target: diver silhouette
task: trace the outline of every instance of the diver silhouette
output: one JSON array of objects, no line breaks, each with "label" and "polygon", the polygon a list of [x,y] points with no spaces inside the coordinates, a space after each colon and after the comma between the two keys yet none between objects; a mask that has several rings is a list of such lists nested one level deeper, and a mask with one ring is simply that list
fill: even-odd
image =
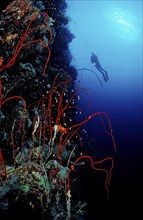
[{"label": "diver silhouette", "polygon": [[97,55],[92,52],[91,57],[90,56],[91,63],[93,63],[99,72],[100,71],[102,73],[104,80],[106,83],[109,79],[109,78],[106,70],[103,69],[98,59]]}]

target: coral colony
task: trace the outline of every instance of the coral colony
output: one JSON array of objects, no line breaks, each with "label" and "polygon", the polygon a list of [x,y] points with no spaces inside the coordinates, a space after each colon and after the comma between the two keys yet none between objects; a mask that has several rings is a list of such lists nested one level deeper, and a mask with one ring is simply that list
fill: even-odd
[{"label": "coral colony", "polygon": [[[73,181],[76,179],[75,170],[77,172],[79,165],[84,167],[87,163],[96,172],[103,172],[105,175],[105,188],[108,196],[112,170],[114,163],[112,157],[108,157],[98,161],[94,161],[92,157],[78,152],[82,152],[82,137],[79,132],[83,125],[96,116],[105,117],[109,125],[110,131],[106,129],[102,119],[103,127],[106,133],[111,136],[115,150],[117,150],[112,132],[112,126],[108,115],[104,112],[96,112],[86,117],[82,122],[76,122],[75,116],[79,114],[84,114],[83,110],[77,107],[77,101],[84,89],[75,88],[76,70],[73,66],[70,66],[71,56],[68,45],[74,37],[67,28],[68,18],[64,13],[67,6],[64,0],[31,1],[32,0],[15,0],[10,2],[4,9],[1,9],[0,20],[0,45],[1,49],[0,54],[0,179],[1,183],[0,188],[0,210],[7,210],[13,206],[10,202],[11,194],[13,199],[13,205],[23,201],[33,210],[39,207],[46,219],[79,219],[79,216],[84,216],[84,209],[86,205],[83,201],[72,202],[74,187]],[[104,164],[107,160],[111,167],[100,168],[99,164]]]}]

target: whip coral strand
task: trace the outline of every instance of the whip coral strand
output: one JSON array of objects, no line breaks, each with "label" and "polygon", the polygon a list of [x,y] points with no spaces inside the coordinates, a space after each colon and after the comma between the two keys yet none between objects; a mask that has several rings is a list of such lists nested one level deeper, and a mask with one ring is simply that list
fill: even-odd
[{"label": "whip coral strand", "polygon": [[[99,161],[95,162],[93,160],[89,155],[85,155],[80,157],[74,162],[74,163],[71,167],[69,171],[68,172],[68,191],[70,191],[70,174],[74,169],[74,168],[79,161],[84,159],[88,159],[90,161],[90,165],[92,169],[103,172],[106,174],[105,187],[107,191],[107,198],[109,195],[109,185],[111,178],[111,172],[113,168],[114,164],[113,159],[110,157],[105,158]],[[96,167],[97,164],[101,164],[106,161],[111,161],[111,166],[109,170],[108,170],[101,168]]]},{"label": "whip coral strand", "polygon": [[[39,26],[35,26],[37,27],[30,29],[32,30],[29,30],[33,21],[39,16],[37,14],[29,23],[25,31],[17,45],[14,52],[13,56],[10,60],[6,65],[1,65],[0,67],[0,71],[2,71],[7,68],[11,67],[15,62],[16,59],[22,48],[28,45],[29,44],[34,43],[38,43],[38,42],[42,44],[44,48],[47,48],[48,50],[48,56],[44,67],[43,74],[44,75],[45,75],[46,69],[50,58],[51,52],[49,48],[49,46],[52,40],[52,33],[49,27],[48,26],[48,21],[47,23],[48,15],[46,12],[40,12],[39,14],[45,15],[47,17],[44,20],[44,24],[47,24],[44,26],[45,25]],[[26,38],[33,30],[38,29],[38,28],[45,29],[47,29],[50,35],[49,42],[48,40],[48,45],[45,44],[43,40],[40,39],[36,40],[32,40],[24,43],[24,42]]]}]

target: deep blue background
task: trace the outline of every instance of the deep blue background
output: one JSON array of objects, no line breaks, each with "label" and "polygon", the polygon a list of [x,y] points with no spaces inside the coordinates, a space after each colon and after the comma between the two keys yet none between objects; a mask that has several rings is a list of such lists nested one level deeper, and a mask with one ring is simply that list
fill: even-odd
[{"label": "deep blue background", "polygon": [[[85,94],[81,95],[78,105],[89,115],[96,111],[103,111],[107,112],[111,120],[112,125],[117,147],[117,151],[115,154],[111,140],[105,133],[98,118],[93,119],[83,127],[86,128],[88,136],[83,131],[83,135],[86,145],[84,148],[85,153],[92,153],[93,156],[99,158],[105,156],[112,155],[115,161],[115,165],[112,176],[110,206],[108,210],[115,210],[122,218],[124,211],[129,217],[133,214],[138,215],[141,209],[139,199],[142,199],[143,157],[143,81],[142,74],[143,70],[142,65],[142,10],[143,6],[141,1],[76,1],[67,0],[68,4],[67,14],[70,20],[69,27],[71,31],[75,34],[75,38],[70,46],[73,57],[72,63],[78,69],[86,68],[95,72],[102,81],[103,86],[101,86],[96,76],[93,72],[86,70],[78,70],[77,86],[86,88],[90,98],[90,108],[88,108],[87,102],[88,100]],[[96,53],[103,67],[108,72],[109,78],[109,82],[104,82],[101,73],[97,71],[90,61],[90,56],[92,51]],[[104,117],[104,121],[107,127],[106,119]],[[101,208],[102,201],[99,206]]]}]

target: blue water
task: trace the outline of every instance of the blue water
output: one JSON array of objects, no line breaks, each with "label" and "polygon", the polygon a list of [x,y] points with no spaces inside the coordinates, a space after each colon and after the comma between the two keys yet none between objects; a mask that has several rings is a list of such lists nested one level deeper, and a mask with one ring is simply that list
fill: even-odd
[{"label": "blue water", "polygon": [[[142,26],[142,15],[143,1],[111,1],[67,0],[68,5],[67,16],[69,16],[69,27],[75,38],[69,46],[73,56],[72,63],[77,69],[83,69],[78,71],[78,77],[76,82],[79,87],[86,88],[90,97],[90,108],[88,108],[86,95],[81,95],[80,100],[78,105],[89,115],[96,111],[102,111],[107,112],[111,120],[112,125],[117,147],[117,151],[114,157],[115,161],[115,165],[112,182],[113,186],[113,197],[115,200],[122,199],[125,203],[131,201],[132,204],[139,199],[141,187],[143,168],[142,164],[143,154],[143,80],[142,76],[143,72],[142,61],[143,57],[142,55],[143,51],[142,38],[143,33]],[[106,147],[106,153],[114,151],[111,141],[106,136],[99,119],[95,119],[86,124],[86,129],[89,134],[89,145],[91,146],[90,141],[94,139],[94,145],[97,147],[95,153],[103,155]],[[109,81],[105,82],[100,72],[91,64],[90,60],[91,52],[94,52],[98,57],[102,66],[108,73],[109,77]],[[89,153],[87,144],[84,151]],[[102,87],[97,77],[102,81]],[[90,71],[84,69],[83,68],[89,69]],[[92,71],[96,72],[97,76]]]}]

